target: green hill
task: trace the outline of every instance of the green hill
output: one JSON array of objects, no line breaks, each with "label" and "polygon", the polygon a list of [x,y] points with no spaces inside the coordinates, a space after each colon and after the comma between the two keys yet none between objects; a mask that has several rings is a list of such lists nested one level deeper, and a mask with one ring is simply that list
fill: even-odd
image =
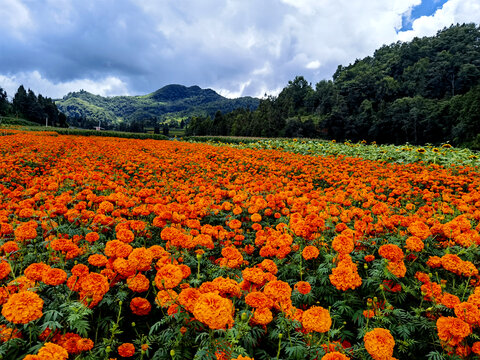
[{"label": "green hill", "polygon": [[230,112],[238,108],[248,108],[253,110],[258,107],[259,99],[248,97],[229,99],[222,96],[210,89],[202,89],[197,86],[168,85],[152,93],[141,96],[124,96],[106,97],[95,95],[83,90],[76,92],[70,93],[61,99],[55,101],[57,107],[71,119],[84,119],[91,123],[100,123],[105,127],[115,127],[136,122],[146,123],[155,118],[160,122],[171,120],[179,120],[194,116],[214,116],[215,112],[219,110],[223,113]]}]

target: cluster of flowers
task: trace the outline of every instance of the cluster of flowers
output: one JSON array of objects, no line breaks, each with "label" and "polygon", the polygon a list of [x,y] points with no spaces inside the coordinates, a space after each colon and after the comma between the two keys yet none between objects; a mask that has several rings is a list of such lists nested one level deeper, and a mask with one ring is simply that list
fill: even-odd
[{"label": "cluster of flowers", "polygon": [[[168,344],[175,359],[193,357],[192,352],[206,350],[199,334],[210,333],[211,357],[226,360],[253,359],[259,350],[272,356],[286,351],[284,344],[268,338],[278,327],[322,360],[345,359],[369,356],[378,360],[420,356],[439,349],[465,358],[480,353],[479,333],[480,321],[480,276],[477,268],[480,239],[480,178],[476,168],[445,168],[437,166],[387,164],[353,158],[312,157],[271,150],[245,150],[189,143],[60,136],[20,132],[0,137],[0,334],[6,352],[14,348],[26,359],[60,359],[87,354],[101,358],[128,357],[148,358],[155,352],[163,354],[165,334],[171,334]],[[398,331],[403,322],[396,311],[424,319],[431,325],[428,341],[421,345],[406,340],[426,333],[425,326]],[[91,311],[85,327],[74,325],[75,311]],[[396,349],[394,335],[402,338],[403,349]],[[81,304],[83,310],[67,310],[70,304]],[[21,353],[34,346],[39,350],[34,354]],[[367,311],[362,307],[366,298],[370,298]],[[231,338],[231,329],[241,336]]]}]

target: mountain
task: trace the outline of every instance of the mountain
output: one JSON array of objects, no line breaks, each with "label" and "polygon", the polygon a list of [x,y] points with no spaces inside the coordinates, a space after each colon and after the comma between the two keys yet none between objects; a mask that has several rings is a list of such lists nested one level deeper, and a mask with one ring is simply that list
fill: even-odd
[{"label": "mountain", "polygon": [[171,120],[179,121],[192,116],[213,116],[219,110],[223,113],[227,113],[239,108],[247,108],[253,110],[258,107],[259,99],[250,97],[243,97],[235,99],[229,99],[222,96],[210,89],[203,89],[197,86],[186,87],[182,85],[172,84],[164,87],[152,93],[141,96],[122,96],[106,97],[95,95],[83,90],[76,92],[70,93],[59,100],[55,101],[57,107],[71,119],[85,119],[89,122],[96,123],[101,122],[102,127],[117,127],[121,124],[125,125],[135,122],[150,122],[155,118],[160,122]]}]

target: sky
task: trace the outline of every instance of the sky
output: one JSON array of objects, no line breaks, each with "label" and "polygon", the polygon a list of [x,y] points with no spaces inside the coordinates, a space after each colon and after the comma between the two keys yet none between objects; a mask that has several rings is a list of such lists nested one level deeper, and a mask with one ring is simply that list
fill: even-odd
[{"label": "sky", "polygon": [[409,41],[415,37],[432,36],[442,29],[456,23],[480,23],[480,0],[201,0],[0,0],[0,86],[12,97],[20,84],[38,93],[55,99],[81,89],[104,96],[148,94],[168,84],[197,85],[203,88],[210,88],[227,97],[275,95],[298,75],[303,75],[313,86],[322,79],[331,79],[338,65],[346,65],[373,53],[379,47],[399,41]]}]

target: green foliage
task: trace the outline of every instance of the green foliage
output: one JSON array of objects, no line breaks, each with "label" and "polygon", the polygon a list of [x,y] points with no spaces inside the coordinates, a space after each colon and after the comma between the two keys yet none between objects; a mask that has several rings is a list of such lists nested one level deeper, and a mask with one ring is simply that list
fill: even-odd
[{"label": "green foliage", "polygon": [[153,127],[161,123],[169,123],[171,128],[173,119],[175,125],[181,127],[181,121],[192,116],[214,116],[217,111],[230,112],[238,108],[255,109],[258,105],[258,99],[247,97],[232,99],[225,98],[210,89],[202,89],[197,86],[187,87],[180,85],[168,85],[150,94],[142,96],[126,96],[104,97],[92,94],[82,90],[78,92],[70,93],[62,99],[56,101],[57,106],[69,117],[71,125],[86,128],[91,128],[99,125],[103,128],[143,132],[144,128],[149,126]]}]

